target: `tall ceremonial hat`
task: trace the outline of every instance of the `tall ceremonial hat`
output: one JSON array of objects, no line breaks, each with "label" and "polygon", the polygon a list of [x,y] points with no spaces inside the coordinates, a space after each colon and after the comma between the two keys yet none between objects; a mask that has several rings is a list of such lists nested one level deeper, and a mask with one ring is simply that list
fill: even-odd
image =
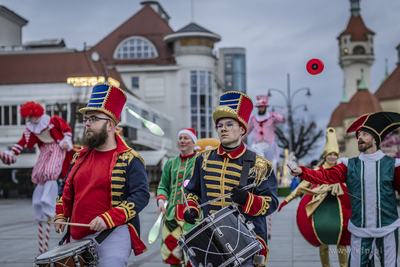
[{"label": "tall ceremonial hat", "polygon": [[107,83],[97,83],[93,88],[89,102],[87,106],[78,110],[80,113],[84,114],[89,111],[97,111],[105,113],[108,116],[113,119],[117,126],[118,122],[119,123],[122,110],[127,100],[125,93],[119,88]]},{"label": "tall ceremonial hat", "polygon": [[335,129],[330,127],[330,128],[327,129],[326,136],[326,143],[323,152],[323,157],[326,158],[326,156],[333,152],[337,154],[339,157],[339,148],[335,131]]},{"label": "tall ceremonial hat", "polygon": [[373,136],[376,141],[378,147],[386,136],[391,132],[400,126],[400,113],[394,112],[386,112],[381,112],[365,114],[360,117],[349,126],[346,133],[350,133],[351,132],[356,131],[356,136],[358,139],[358,133],[360,130],[365,131],[369,133]]},{"label": "tall ceremonial hat", "polygon": [[268,95],[257,95],[256,100],[255,107],[264,106],[269,107],[270,105],[268,103]]},{"label": "tall ceremonial hat", "polygon": [[251,99],[246,94],[236,91],[230,91],[221,95],[219,101],[219,105],[215,110],[213,114],[213,119],[216,124],[220,119],[227,118],[232,118],[239,122],[244,128],[246,133],[248,128],[248,123],[251,113],[253,109],[253,103]]}]

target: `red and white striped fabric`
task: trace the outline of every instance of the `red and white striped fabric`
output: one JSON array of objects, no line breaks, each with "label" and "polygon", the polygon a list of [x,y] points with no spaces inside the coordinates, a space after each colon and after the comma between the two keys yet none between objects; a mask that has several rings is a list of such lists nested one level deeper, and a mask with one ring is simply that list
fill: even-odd
[{"label": "red and white striped fabric", "polygon": [[16,158],[14,156],[7,154],[4,152],[0,152],[0,157],[1,161],[5,164],[10,165],[16,162]]},{"label": "red and white striped fabric", "polygon": [[44,144],[40,147],[40,154],[38,160],[33,169],[32,174],[32,182],[37,184],[44,185],[47,181],[52,180],[57,180],[61,172],[66,153],[66,150],[63,149],[55,142],[52,143]]},{"label": "red and white striped fabric", "polygon": [[268,225],[267,224],[268,239],[272,238],[271,237],[272,227],[272,214],[271,214],[267,216],[267,223]]},{"label": "red and white striped fabric", "polygon": [[38,226],[39,248],[39,253],[41,253],[46,252],[49,248],[50,227],[50,223],[48,222],[47,221],[45,233],[43,230],[43,226],[42,222],[39,221],[38,224],[39,228]]}]

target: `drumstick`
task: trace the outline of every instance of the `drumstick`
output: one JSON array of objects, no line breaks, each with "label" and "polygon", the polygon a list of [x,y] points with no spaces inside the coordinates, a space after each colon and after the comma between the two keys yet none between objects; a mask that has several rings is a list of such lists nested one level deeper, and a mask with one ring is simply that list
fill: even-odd
[{"label": "drumstick", "polygon": [[[214,202],[230,196],[232,195],[232,193],[228,193],[219,197],[208,201],[197,206],[197,208],[201,208],[201,207],[205,206]],[[251,188],[257,185],[254,183],[251,184],[246,186],[245,186],[242,188],[240,188],[246,190]]]},{"label": "drumstick", "polygon": [[188,213],[189,212],[190,214],[190,208],[186,197],[185,194],[183,187],[181,187],[181,191],[187,208]]},{"label": "drumstick", "polygon": [[65,225],[76,226],[87,227],[91,227],[91,225],[89,224],[72,223],[70,222],[50,222],[48,223],[55,224],[60,224]]}]

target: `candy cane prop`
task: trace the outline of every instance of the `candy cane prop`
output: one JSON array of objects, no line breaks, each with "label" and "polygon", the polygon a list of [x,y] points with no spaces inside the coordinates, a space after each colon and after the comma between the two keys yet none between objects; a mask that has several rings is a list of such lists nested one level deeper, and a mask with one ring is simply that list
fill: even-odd
[{"label": "candy cane prop", "polygon": [[271,214],[267,216],[268,227],[266,228],[268,228],[267,233],[268,231],[268,239],[272,238],[271,237],[272,220],[272,215]]},{"label": "candy cane prop", "polygon": [[44,247],[44,251],[47,251],[49,249],[49,245],[50,231],[50,224],[51,223],[47,222],[46,227],[45,238]]},{"label": "candy cane prop", "polygon": [[43,253],[44,252],[43,235],[42,226],[42,222],[39,221],[38,223],[39,227],[38,230],[39,236],[38,234],[39,240],[39,253]]},{"label": "candy cane prop", "polygon": [[5,164],[10,165],[16,162],[16,158],[13,156],[4,152],[0,152],[0,160]]}]

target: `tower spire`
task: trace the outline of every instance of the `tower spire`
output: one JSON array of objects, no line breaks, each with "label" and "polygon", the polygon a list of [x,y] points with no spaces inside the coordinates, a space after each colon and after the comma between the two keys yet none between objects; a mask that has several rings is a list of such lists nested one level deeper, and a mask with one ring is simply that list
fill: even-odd
[{"label": "tower spire", "polygon": [[191,22],[194,23],[194,0],[191,0]]},{"label": "tower spire", "polygon": [[343,86],[343,91],[342,98],[340,102],[341,103],[347,103],[349,102],[346,92],[346,82],[347,82],[345,79]]},{"label": "tower spire", "polygon": [[357,90],[368,90],[368,88],[365,82],[364,77],[364,71],[365,70],[361,69],[361,80],[357,88]]},{"label": "tower spire", "polygon": [[386,57],[385,62],[385,73],[384,77],[381,82],[382,85],[386,79],[387,79],[389,75],[388,70],[388,60]]},{"label": "tower spire", "polygon": [[396,48],[398,52],[398,60],[397,65],[400,65],[400,43]]},{"label": "tower spire", "polygon": [[351,5],[351,9],[350,10],[352,15],[357,16],[360,14],[360,0],[350,0]]}]

